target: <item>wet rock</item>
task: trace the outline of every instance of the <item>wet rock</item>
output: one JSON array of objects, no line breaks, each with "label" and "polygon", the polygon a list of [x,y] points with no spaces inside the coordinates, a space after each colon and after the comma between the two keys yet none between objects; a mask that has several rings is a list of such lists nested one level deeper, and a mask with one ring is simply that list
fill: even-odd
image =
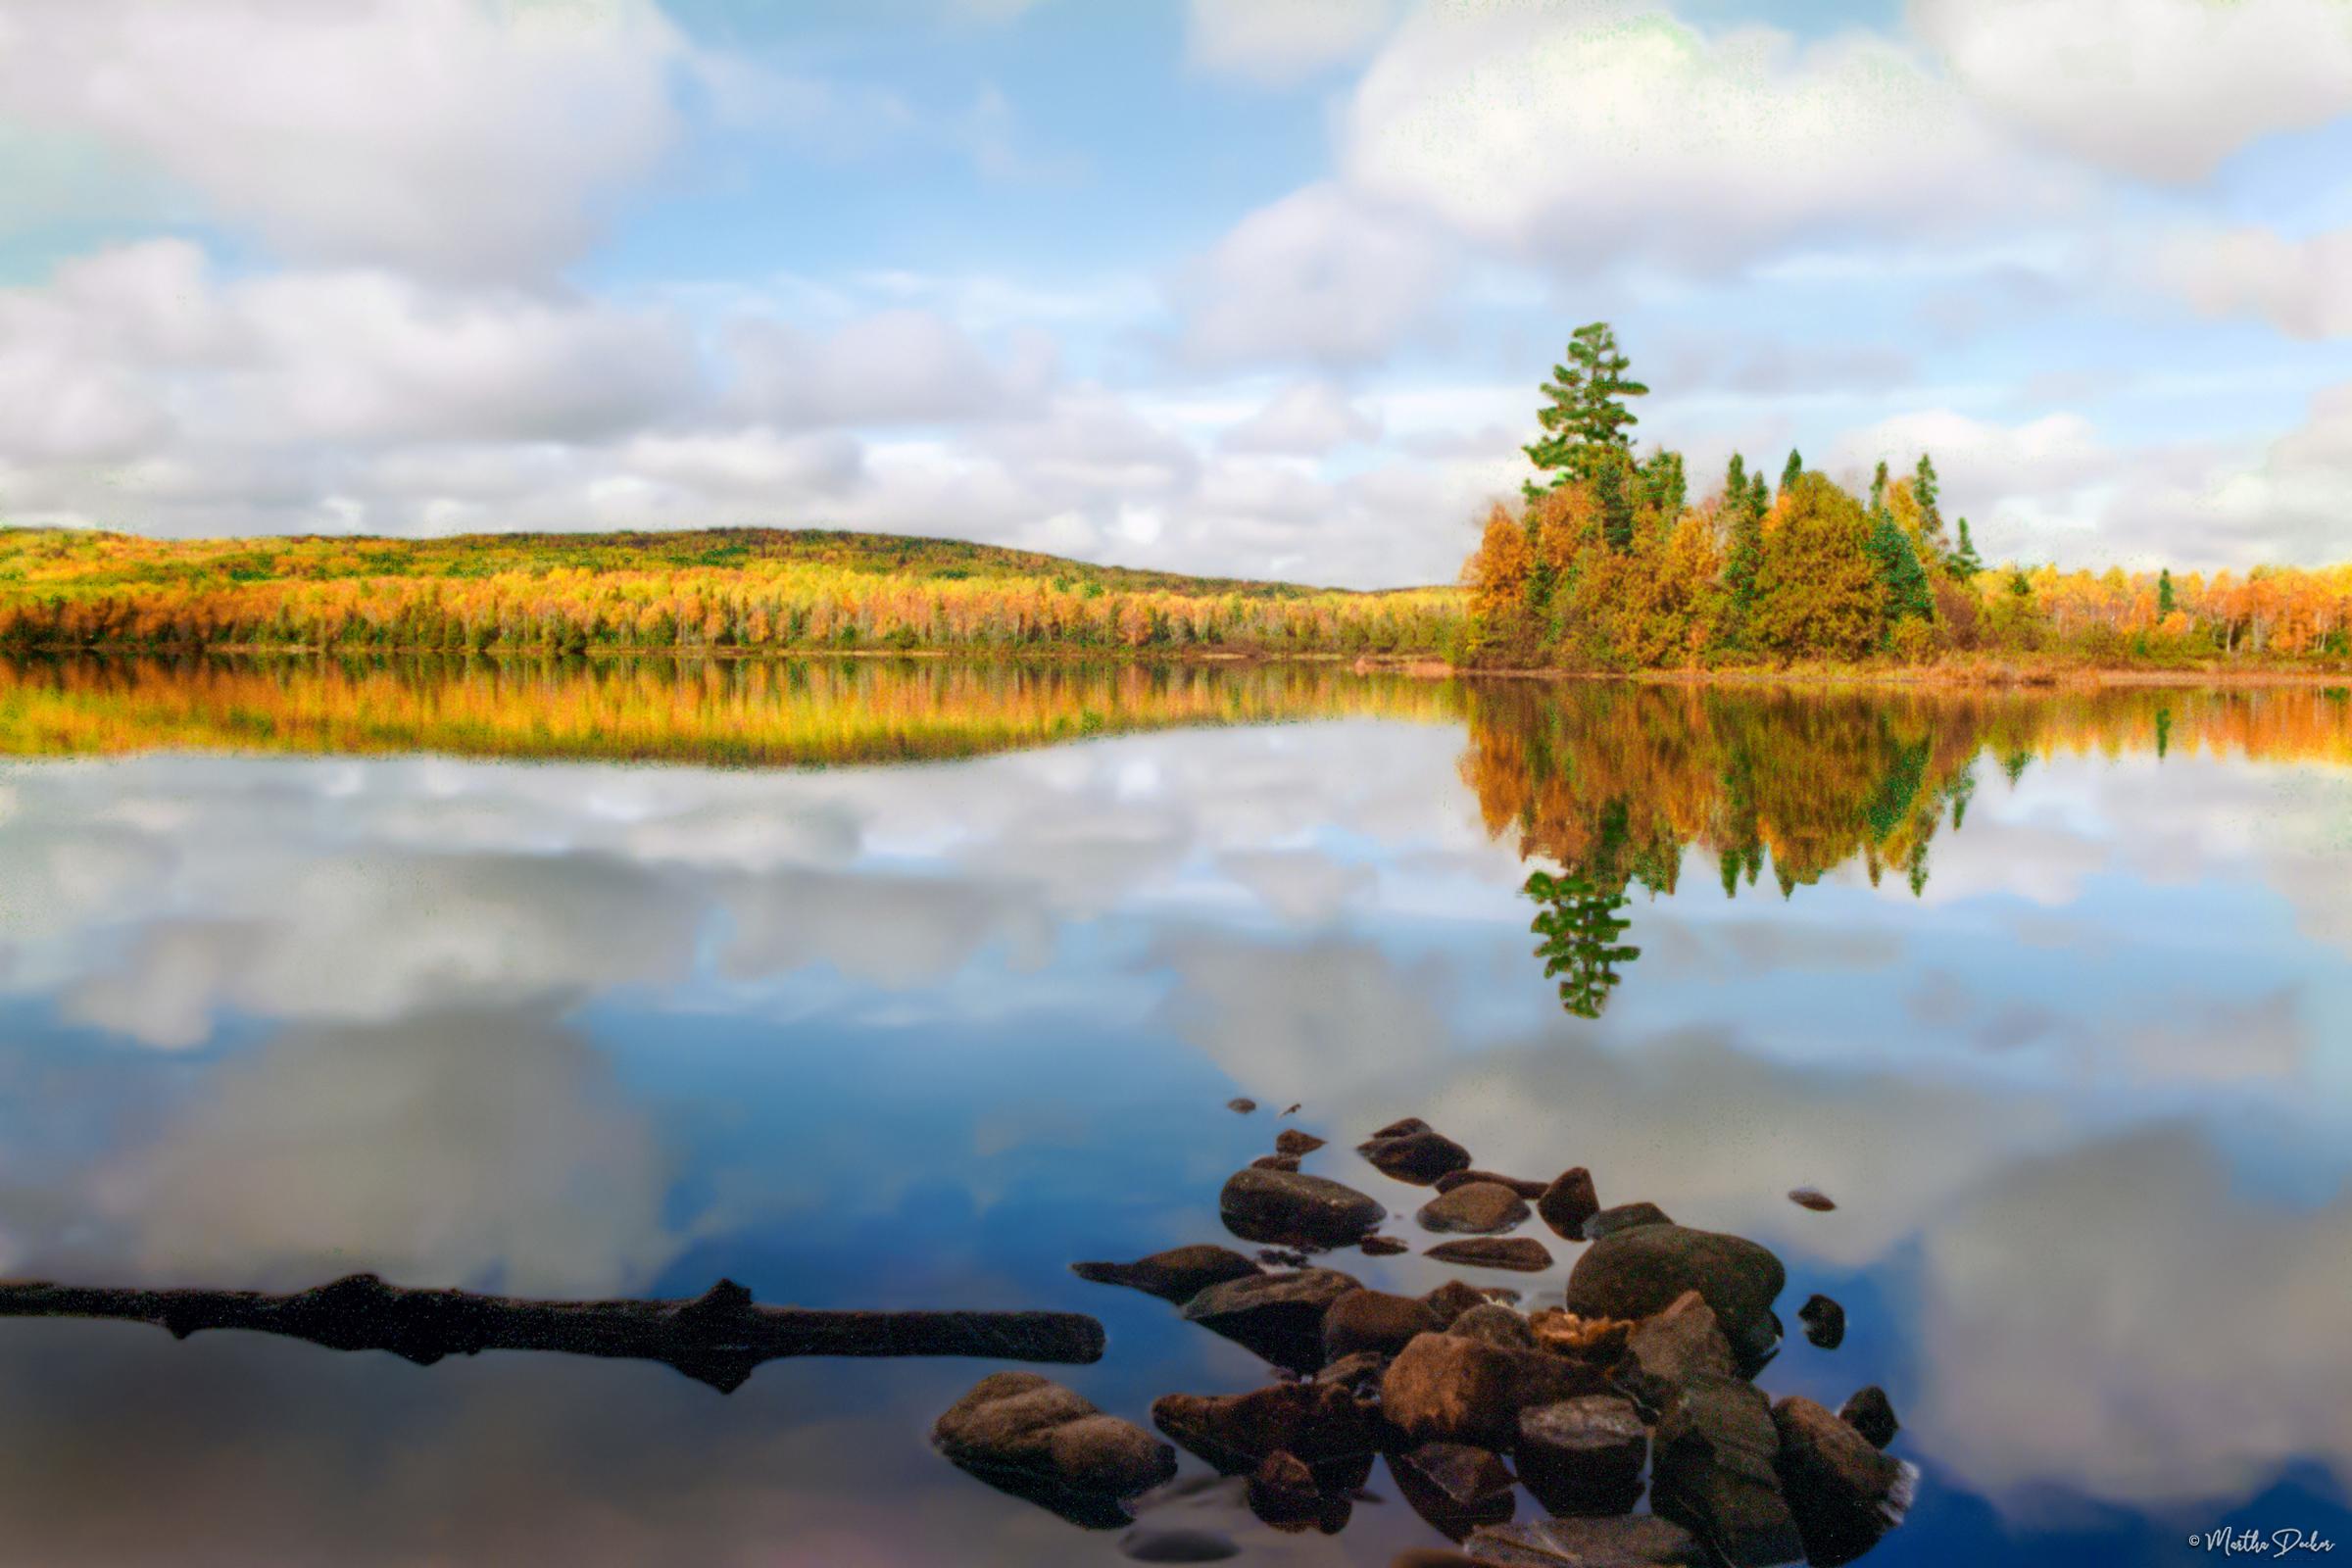
[{"label": "wet rock", "polygon": [[1259,1260],[1266,1264],[1286,1269],[1303,1269],[1311,1266],[1312,1260],[1309,1254],[1298,1250],[1275,1248],[1262,1248],[1257,1254]]},{"label": "wet rock", "polygon": [[1417,1211],[1416,1219],[1424,1229],[1435,1232],[1492,1235],[1511,1230],[1528,1218],[1529,1204],[1509,1188],[1494,1183],[1478,1182],[1459,1185],[1434,1198]]},{"label": "wet rock", "polygon": [[1276,1142],[1277,1154],[1299,1157],[1325,1147],[1325,1140],[1296,1128],[1286,1128],[1279,1132]]},{"label": "wet rock", "polygon": [[1511,1350],[1447,1333],[1420,1335],[1390,1365],[1382,1381],[1382,1405],[1389,1423],[1414,1442],[1443,1441],[1472,1444],[1496,1449],[1507,1447],[1516,1437],[1518,1412],[1526,1406],[1607,1391],[1602,1373],[1588,1365],[1541,1351]]},{"label": "wet rock", "polygon": [[1393,1357],[1420,1334],[1438,1332],[1445,1327],[1431,1306],[1419,1298],[1365,1289],[1349,1292],[1334,1299],[1326,1311],[1321,1328],[1326,1359],[1336,1359],[1365,1349]]},{"label": "wet rock", "polygon": [[1467,1266],[1488,1267],[1523,1272],[1540,1272],[1549,1268],[1554,1260],[1542,1243],[1529,1238],[1478,1237],[1445,1243],[1426,1250],[1423,1255],[1438,1261]]},{"label": "wet rock", "polygon": [[1852,1427],[1811,1399],[1789,1396],[1773,1407],[1772,1416],[1781,1441],[1778,1467],[1784,1492],[1801,1538],[1808,1561],[1818,1568],[1836,1568],[1868,1552],[1886,1533],[1900,1523],[1912,1500],[1918,1475],[1914,1467],[1884,1454]]},{"label": "wet rock", "polygon": [[1442,1324],[1449,1325],[1467,1311],[1488,1303],[1490,1299],[1484,1292],[1464,1281],[1450,1280],[1421,1298],[1438,1315]]},{"label": "wet rock", "polygon": [[1531,1201],[1541,1198],[1548,1188],[1547,1184],[1471,1168],[1450,1172],[1438,1178],[1433,1185],[1441,1195],[1459,1186],[1474,1182],[1489,1183],[1508,1188],[1522,1198]]},{"label": "wet rock", "polygon": [[1213,1532],[1189,1528],[1138,1526],[1121,1541],[1121,1553],[1131,1560],[1152,1563],[1196,1563],[1227,1560],[1240,1555],[1240,1547],[1228,1538]]},{"label": "wet rock", "polygon": [[1849,1397],[1839,1409],[1839,1417],[1851,1426],[1875,1447],[1885,1449],[1901,1429],[1888,1397],[1881,1387],[1873,1385],[1864,1388]]},{"label": "wet rock", "polygon": [[1246,1240],[1262,1243],[1334,1247],[1354,1243],[1386,1219],[1386,1210],[1373,1199],[1345,1185],[1316,1176],[1251,1167],[1233,1173],[1220,1194],[1220,1215],[1229,1230]]},{"label": "wet rock", "polygon": [[1403,1137],[1432,1130],[1427,1122],[1417,1117],[1405,1117],[1375,1130],[1369,1137],[1374,1141]]},{"label": "wet rock", "polygon": [[[1325,1470],[1340,1461],[1367,1459],[1378,1446],[1382,1431],[1378,1411],[1348,1388],[1328,1383],[1285,1383],[1240,1395],[1214,1396],[1167,1395],[1152,1402],[1152,1419],[1160,1432],[1225,1475],[1250,1475],[1276,1452],[1288,1452],[1317,1473],[1319,1485],[1330,1491],[1333,1482]],[[1368,1465],[1347,1483],[1358,1484]]]},{"label": "wet rock", "polygon": [[[1665,1409],[1676,1390],[1701,1376],[1729,1378],[1737,1374],[1736,1356],[1715,1316],[1698,1291],[1686,1292],[1664,1310],[1637,1322],[1626,1339],[1628,1369],[1620,1378],[1654,1411]],[[1639,1373],[1643,1381],[1636,1384],[1631,1374]]]},{"label": "wet rock", "polygon": [[1464,1147],[1424,1126],[1417,1130],[1396,1135],[1377,1134],[1356,1151],[1385,1175],[1406,1183],[1427,1186],[1447,1173],[1467,1168],[1472,1160]]},{"label": "wet rock", "polygon": [[1689,1531],[1664,1519],[1645,1515],[1608,1518],[1554,1518],[1484,1528],[1474,1533],[1466,1544],[1472,1562],[1494,1568],[1706,1568],[1705,1547]]},{"label": "wet rock", "polygon": [[1796,1313],[1804,1327],[1807,1340],[1817,1348],[1833,1350],[1841,1345],[1845,1331],[1845,1315],[1840,1303],[1823,1295],[1814,1294]]},{"label": "wet rock", "polygon": [[1767,1248],[1741,1238],[1668,1224],[1654,1224],[1614,1232],[1592,1243],[1575,1264],[1567,1283],[1565,1305],[1581,1315],[1638,1319],[1662,1311],[1687,1290],[1699,1292],[1743,1364],[1758,1364],[1778,1345],[1779,1327],[1771,1305],[1786,1283],[1785,1267]]},{"label": "wet rock", "polygon": [[1400,1240],[1383,1235],[1366,1236],[1358,1245],[1367,1255],[1378,1256],[1397,1255],[1409,1250],[1408,1244]]},{"label": "wet rock", "polygon": [[1131,1521],[1128,1501],[1175,1476],[1175,1450],[1132,1423],[1102,1413],[1077,1394],[1033,1372],[1001,1372],[983,1379],[935,1422],[932,1445],[955,1465],[1001,1489],[1038,1503],[1086,1528],[1117,1528]]},{"label": "wet rock", "polygon": [[1325,1366],[1314,1374],[1314,1382],[1347,1386],[1365,1397],[1377,1397],[1379,1381],[1393,1357],[1366,1349],[1330,1359]]},{"label": "wet rock", "polygon": [[1652,1202],[1639,1201],[1596,1211],[1584,1222],[1583,1233],[1586,1240],[1597,1240],[1605,1236],[1640,1226],[1672,1224],[1671,1219],[1662,1208]]},{"label": "wet rock", "polygon": [[1277,1153],[1259,1156],[1252,1160],[1250,1168],[1290,1172],[1298,1172],[1300,1163],[1298,1156]]},{"label": "wet rock", "polygon": [[1284,1450],[1269,1455],[1249,1477],[1246,1496],[1251,1513],[1268,1526],[1288,1534],[1316,1528],[1333,1535],[1344,1527],[1351,1508],[1346,1495],[1329,1496],[1320,1489],[1312,1470],[1297,1456]]},{"label": "wet rock", "polygon": [[1260,1265],[1234,1250],[1212,1245],[1196,1245],[1167,1250],[1128,1263],[1096,1261],[1073,1263],[1070,1270],[1079,1277],[1092,1282],[1123,1286],[1182,1303],[1209,1286],[1262,1274]]},{"label": "wet rock", "polygon": [[1545,1225],[1564,1240],[1585,1240],[1585,1225],[1599,1209],[1593,1181],[1587,1167],[1571,1167],[1552,1181],[1536,1199],[1536,1212]]},{"label": "wet rock", "polygon": [[1593,1515],[1628,1512],[1639,1498],[1648,1452],[1648,1432],[1634,1402],[1615,1395],[1592,1395],[1523,1409],[1519,1415],[1515,1454],[1520,1478],[1539,1500],[1554,1514]]},{"label": "wet rock", "polygon": [[1335,1270],[1309,1269],[1284,1274],[1263,1274],[1211,1286],[1191,1298],[1182,1309],[1184,1317],[1248,1348],[1274,1364],[1308,1373],[1323,1365],[1322,1319],[1334,1299],[1361,1286],[1350,1276]]},{"label": "wet rock", "polygon": [[1445,1327],[1446,1332],[1507,1349],[1535,1350],[1537,1343],[1527,1318],[1509,1306],[1490,1301],[1469,1308]]},{"label": "wet rock", "polygon": [[1734,1568],[1764,1568],[1796,1560],[1804,1549],[1778,1476],[1779,1437],[1766,1396],[1751,1384],[1738,1378],[1699,1373],[1685,1382],[1655,1428],[1650,1498],[1652,1510],[1702,1537]]},{"label": "wet rock", "polygon": [[1834,1211],[1838,1206],[1835,1200],[1817,1189],[1809,1187],[1798,1187],[1788,1194],[1789,1200],[1801,1207],[1818,1212]]},{"label": "wet rock", "polygon": [[1389,1456],[1390,1471],[1406,1501],[1423,1519],[1450,1539],[1460,1541],[1479,1526],[1508,1521],[1514,1510],[1513,1476],[1493,1451],[1478,1446],[1433,1441]]},{"label": "wet rock", "polygon": [[1255,1111],[1257,1107],[1255,1101],[1245,1098],[1237,1098],[1227,1102],[1227,1108],[1237,1113],[1246,1114]]}]

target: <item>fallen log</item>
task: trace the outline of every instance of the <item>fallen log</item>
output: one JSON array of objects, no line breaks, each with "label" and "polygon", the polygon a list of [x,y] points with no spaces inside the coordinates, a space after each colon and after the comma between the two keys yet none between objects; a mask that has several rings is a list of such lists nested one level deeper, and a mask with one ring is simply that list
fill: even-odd
[{"label": "fallen log", "polygon": [[656,1361],[729,1394],[766,1360],[794,1356],[943,1356],[1064,1363],[1096,1362],[1105,1348],[1102,1326],[1091,1315],[1042,1311],[886,1311],[821,1310],[759,1305],[745,1287],[723,1279],[699,1298],[673,1300],[623,1299],[558,1301],[392,1286],[372,1274],[357,1274],[298,1293],[63,1286],[43,1281],[0,1282],[0,1317],[73,1317],[149,1322],[181,1339],[205,1329],[240,1329],[291,1337],[338,1350],[380,1349],[421,1365],[488,1350],[535,1350]]}]

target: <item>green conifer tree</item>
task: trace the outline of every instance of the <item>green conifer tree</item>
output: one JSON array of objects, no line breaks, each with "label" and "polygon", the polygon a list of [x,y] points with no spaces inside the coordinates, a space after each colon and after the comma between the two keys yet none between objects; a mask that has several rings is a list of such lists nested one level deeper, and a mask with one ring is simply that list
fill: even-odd
[{"label": "green conifer tree", "polygon": [[1779,488],[1782,493],[1786,493],[1794,487],[1804,470],[1802,460],[1798,451],[1793,447],[1788,455],[1781,476]]},{"label": "green conifer tree", "polygon": [[1958,519],[1957,528],[1958,546],[1945,561],[1949,575],[1964,581],[1973,578],[1984,570],[1984,564],[1973,544],[1968,519],[1964,516]]},{"label": "green conifer tree", "polygon": [[1630,447],[1629,429],[1639,421],[1624,400],[1647,394],[1648,387],[1626,376],[1631,361],[1619,350],[1612,329],[1604,322],[1592,322],[1574,331],[1567,352],[1567,363],[1553,367],[1552,379],[1542,387],[1547,403],[1537,414],[1545,435],[1523,449],[1536,467],[1548,477],[1541,483],[1530,479],[1522,487],[1529,500],[1562,483],[1592,477],[1603,453],[1626,454]]},{"label": "green conifer tree", "polygon": [[2176,608],[2176,591],[2169,567],[2161,569],[2158,586],[2158,610],[2160,616],[2170,616]]}]

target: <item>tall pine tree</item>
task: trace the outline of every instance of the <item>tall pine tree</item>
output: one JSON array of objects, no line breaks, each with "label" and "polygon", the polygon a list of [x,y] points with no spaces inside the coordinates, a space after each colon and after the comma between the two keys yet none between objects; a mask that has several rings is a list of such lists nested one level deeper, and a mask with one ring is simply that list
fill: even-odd
[{"label": "tall pine tree", "polygon": [[1648,394],[1647,386],[1627,376],[1631,361],[1619,350],[1612,329],[1604,322],[1592,322],[1575,330],[1567,349],[1567,364],[1554,366],[1551,379],[1541,388],[1547,400],[1537,416],[1545,435],[1523,449],[1536,467],[1550,476],[1542,483],[1530,480],[1522,487],[1529,500],[1563,483],[1592,477],[1605,453],[1628,454],[1630,447],[1629,429],[1639,421],[1624,400]]},{"label": "tall pine tree", "polygon": [[1950,575],[1964,582],[1983,572],[1984,566],[1973,543],[1968,520],[1964,515],[1957,522],[1958,546],[1946,560],[1946,566]]},{"label": "tall pine tree", "polygon": [[1791,448],[1782,472],[1779,487],[1780,491],[1785,494],[1793,488],[1804,471],[1801,456],[1796,449]]}]

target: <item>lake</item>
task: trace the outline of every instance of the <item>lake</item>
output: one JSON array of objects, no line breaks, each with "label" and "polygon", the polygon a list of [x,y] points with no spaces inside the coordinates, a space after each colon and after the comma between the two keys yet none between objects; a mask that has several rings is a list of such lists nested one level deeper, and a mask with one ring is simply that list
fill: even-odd
[{"label": "lake", "polygon": [[[1042,1369],[1132,1421],[1159,1395],[1257,1388],[1264,1364],[1149,1296],[1075,1279],[1068,1264],[1219,1241],[1218,1188],[1294,1125],[1331,1140],[1304,1167],[1372,1193],[1413,1253],[1320,1260],[1396,1292],[1465,1276],[1556,1302],[1575,1246],[1542,1275],[1450,1270],[1420,1255],[1416,1191],[1349,1152],[1381,1123],[1420,1115],[1500,1171],[1540,1179],[1589,1165],[1604,1203],[1653,1200],[1682,1222],[1757,1239],[1787,1261],[1788,1342],[1757,1382],[1832,1405],[1871,1382],[1891,1395],[1919,1499],[1870,1563],[2182,1564],[2220,1555],[2183,1543],[2222,1527],[2352,1534],[2352,700],[2324,688],[1928,694],[1420,680],[1321,666],[1040,668],[870,661],[625,664],[62,662],[0,663],[0,1277],[293,1291],[347,1273],[525,1296],[678,1298],[733,1278],[763,1301],[824,1307],[1054,1308],[1099,1316],[1110,1342],[1099,1364]],[[59,1319],[0,1321],[0,1557],[23,1563],[695,1562],[826,1565],[1121,1563],[1121,1532],[1087,1532],[954,1469],[928,1447],[930,1423],[994,1364],[965,1360],[775,1360],[728,1396],[650,1363],[499,1352],[424,1366],[270,1337]],[[1225,1535],[1246,1563],[1373,1563],[1442,1540],[1378,1469],[1341,1534],[1275,1534],[1193,1459],[1143,1518]],[[1794,1305],[1818,1291],[1843,1303],[1847,1338],[1825,1351],[1795,1333]]]}]

